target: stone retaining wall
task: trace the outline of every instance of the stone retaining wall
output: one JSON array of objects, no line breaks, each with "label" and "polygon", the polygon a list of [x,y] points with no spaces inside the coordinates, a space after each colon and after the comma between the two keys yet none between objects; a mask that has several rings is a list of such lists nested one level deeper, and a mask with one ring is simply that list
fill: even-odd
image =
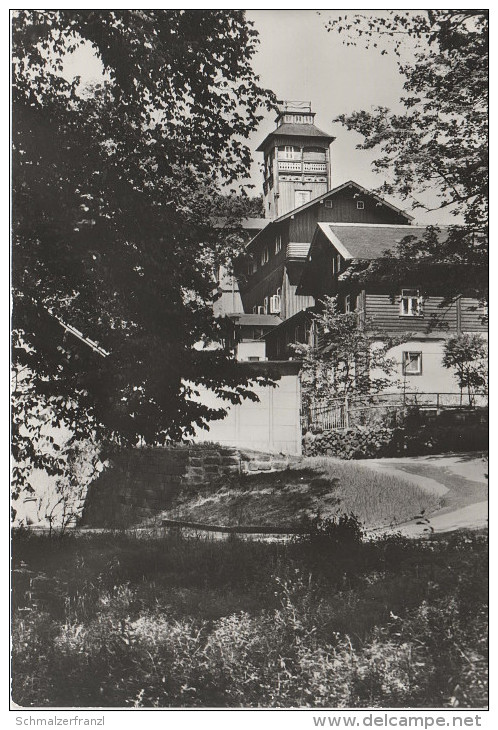
[{"label": "stone retaining wall", "polygon": [[285,469],[296,457],[267,454],[225,447],[189,446],[190,447],[142,448],[130,449],[116,454],[111,458],[109,466],[89,488],[82,516],[81,524],[94,527],[124,527],[139,523],[171,507],[178,492],[189,485],[208,485],[230,475]]}]

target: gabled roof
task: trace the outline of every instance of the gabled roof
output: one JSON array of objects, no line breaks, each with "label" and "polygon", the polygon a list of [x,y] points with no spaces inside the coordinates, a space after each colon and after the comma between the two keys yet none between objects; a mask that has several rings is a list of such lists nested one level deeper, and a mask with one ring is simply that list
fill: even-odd
[{"label": "gabled roof", "polygon": [[425,232],[426,227],[420,227],[385,224],[338,223],[328,223],[318,222],[317,229],[321,230],[345,260],[358,259],[368,260],[379,258],[387,251],[392,251],[407,236],[421,237]]},{"label": "gabled roof", "polygon": [[414,218],[401,209],[388,202],[384,199],[368,190],[352,180],[350,180],[309,201],[303,205],[290,211],[287,213],[275,219],[274,222],[279,222],[285,220],[319,202],[335,194],[348,187],[354,187],[361,192],[371,196],[376,200],[392,210],[398,213],[410,221]]},{"label": "gabled roof", "polygon": [[300,136],[320,138],[325,141],[326,139],[330,143],[336,138],[330,135],[329,135],[321,130],[313,124],[284,123],[268,134],[261,144],[257,147],[256,151],[264,151],[268,143],[272,138],[282,136],[295,137]]},{"label": "gabled roof", "polygon": [[[354,187],[361,192],[370,195],[387,207],[403,216],[408,221],[414,220],[412,216],[364,188],[354,181],[350,180],[309,201],[303,205],[290,211],[287,213],[273,220],[263,219],[265,218],[253,219],[263,223],[258,232],[246,245],[246,249],[255,241],[263,230],[266,230],[273,226],[290,218],[296,214],[302,212],[318,202],[322,201],[348,187]],[[378,228],[384,224],[369,224]],[[357,225],[355,224],[342,224],[345,225]],[[407,223],[406,227],[411,224]]]}]

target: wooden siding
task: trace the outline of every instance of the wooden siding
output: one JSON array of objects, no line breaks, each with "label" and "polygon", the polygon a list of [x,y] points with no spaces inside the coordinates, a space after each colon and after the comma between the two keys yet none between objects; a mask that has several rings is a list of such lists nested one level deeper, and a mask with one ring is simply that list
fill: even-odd
[{"label": "wooden siding", "polygon": [[282,288],[282,295],[281,318],[285,320],[288,319],[299,312],[314,305],[314,298],[310,296],[300,296],[296,295],[296,291],[297,285],[290,282],[288,273],[286,269],[284,272]]},{"label": "wooden siding", "polygon": [[[370,195],[359,193],[356,188],[346,189],[340,191],[331,197],[333,208],[325,207],[325,201],[318,202],[300,213],[296,213],[294,218],[290,220],[289,235],[291,240],[300,241],[311,241],[317,222],[333,222],[379,224],[393,224],[402,225],[407,224],[405,217],[385,205],[377,205],[377,201]],[[358,210],[356,206],[358,200],[362,200],[366,206],[363,210]]]},{"label": "wooden siding", "polygon": [[246,313],[252,313],[254,306],[263,306],[265,296],[266,298],[276,294],[278,288],[282,288],[284,266],[280,266],[269,271],[267,276],[260,280],[251,287],[241,291],[242,302]]},{"label": "wooden siding", "polygon": [[437,332],[442,333],[446,332],[455,334],[457,330],[457,307],[455,302],[442,306],[443,298],[434,296],[424,296],[424,315],[420,317],[409,317],[400,315],[399,297],[392,298],[389,294],[366,293],[366,316],[374,328],[384,330],[390,333],[397,333],[410,332],[426,334]]},{"label": "wooden siding", "polygon": [[460,301],[461,313],[461,328],[462,332],[487,332],[487,320],[485,308],[475,299],[462,297]]},{"label": "wooden siding", "polygon": [[[280,179],[278,185],[279,198],[276,204],[276,217],[284,215],[296,208],[295,193],[296,190],[306,190],[311,192],[311,200],[324,194],[327,190],[327,183],[325,179],[323,182],[302,182],[300,177],[296,176],[298,178],[294,181],[289,181]],[[322,177],[326,178],[326,172],[324,172]],[[280,175],[285,174],[281,170]]]}]

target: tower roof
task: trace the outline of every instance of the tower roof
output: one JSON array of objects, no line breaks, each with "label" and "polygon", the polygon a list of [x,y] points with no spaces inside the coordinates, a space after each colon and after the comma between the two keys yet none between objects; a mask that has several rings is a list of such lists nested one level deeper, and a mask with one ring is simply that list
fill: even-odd
[{"label": "tower roof", "polygon": [[277,137],[307,137],[320,138],[329,144],[336,138],[325,133],[313,124],[287,123],[283,123],[267,135],[261,144],[257,147],[257,151],[264,151],[270,141]]}]

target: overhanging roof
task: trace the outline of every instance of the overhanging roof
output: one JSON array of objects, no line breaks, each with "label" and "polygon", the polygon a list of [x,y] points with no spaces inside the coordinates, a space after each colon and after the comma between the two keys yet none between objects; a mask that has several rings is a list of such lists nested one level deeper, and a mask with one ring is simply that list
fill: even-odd
[{"label": "overhanging roof", "polygon": [[245,326],[278,326],[282,321],[279,316],[272,314],[233,313],[227,315],[236,325]]},{"label": "overhanging roof", "polygon": [[283,123],[274,130],[270,132],[260,145],[256,149],[256,151],[264,151],[268,143],[275,137],[308,137],[319,138],[330,143],[336,138],[327,134],[313,124]]},{"label": "overhanging roof", "polygon": [[349,260],[355,259],[368,260],[381,258],[386,251],[393,251],[400,242],[408,236],[421,237],[426,231],[426,227],[420,227],[384,224],[336,223],[327,223],[319,222],[317,226],[334,246],[344,259]]}]

